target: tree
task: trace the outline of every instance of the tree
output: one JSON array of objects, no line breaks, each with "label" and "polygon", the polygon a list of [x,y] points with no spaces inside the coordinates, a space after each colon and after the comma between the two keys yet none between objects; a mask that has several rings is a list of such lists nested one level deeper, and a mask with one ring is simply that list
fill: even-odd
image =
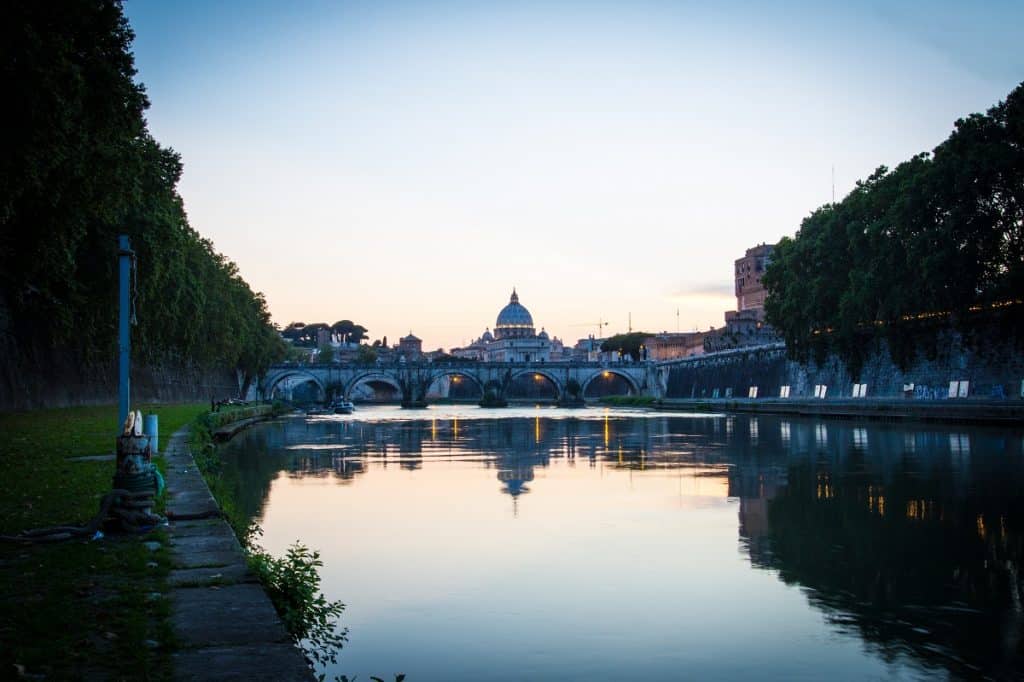
[{"label": "tree", "polygon": [[359,345],[357,352],[356,361],[360,363],[369,364],[376,362],[378,355],[376,348],[365,345]]},{"label": "tree", "polygon": [[321,346],[318,351],[317,360],[318,364],[331,364],[334,360],[335,356],[335,352],[332,346],[326,344]]},{"label": "tree", "polygon": [[133,35],[117,0],[96,0],[86,3],[5,3],[0,11],[5,95],[13,103],[0,133],[4,151],[0,158],[0,316],[8,317],[14,355],[5,359],[24,373],[41,372],[52,348],[80,369],[108,365],[117,334],[110,306],[118,284],[113,252],[118,234],[128,234],[139,263],[135,296],[138,324],[133,330],[135,357],[145,362],[238,369],[247,381],[285,354],[282,341],[270,323],[265,300],[242,280],[235,265],[190,227],[176,187],[183,169],[179,154],[158,144],[148,132],[143,114],[148,105],[143,86],[138,84],[130,47]]},{"label": "tree", "polygon": [[634,360],[641,360],[641,347],[645,339],[652,335],[645,332],[633,332],[625,334],[617,334],[604,340],[601,345],[601,350],[605,352],[621,352],[624,356],[628,356]]},{"label": "tree", "polygon": [[344,343],[353,343],[357,344],[366,339],[368,330],[361,325],[356,324],[349,320],[341,320],[333,324],[331,328],[333,332],[339,334],[340,340]]},{"label": "tree", "polygon": [[291,322],[281,333],[282,337],[296,343],[300,341],[304,333],[305,323],[301,322]]},{"label": "tree", "polygon": [[368,338],[367,334],[369,330],[361,325],[355,325],[347,338],[347,342],[356,344],[360,343]]},{"label": "tree", "polygon": [[791,355],[802,360],[835,352],[846,361],[855,376],[867,354],[884,340],[894,360],[904,368],[922,351],[932,351],[938,328],[957,329],[968,337],[994,323],[1023,343],[1024,311],[1019,292],[1024,291],[1024,87],[1023,83],[985,114],[975,114],[956,122],[954,132],[930,154],[919,154],[891,170],[881,166],[839,203],[823,206],[804,219],[796,235],[778,243],[762,282],[769,291],[765,306],[767,320],[782,334]]}]

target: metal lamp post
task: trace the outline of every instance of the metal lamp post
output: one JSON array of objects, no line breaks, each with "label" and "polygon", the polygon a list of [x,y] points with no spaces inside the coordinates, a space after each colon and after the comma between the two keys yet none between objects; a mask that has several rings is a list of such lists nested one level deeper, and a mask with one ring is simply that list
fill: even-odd
[{"label": "metal lamp post", "polygon": [[130,241],[128,235],[120,235],[118,242],[119,276],[119,398],[118,426],[124,424],[130,408],[130,348],[131,300],[131,270],[134,253],[131,249]]}]

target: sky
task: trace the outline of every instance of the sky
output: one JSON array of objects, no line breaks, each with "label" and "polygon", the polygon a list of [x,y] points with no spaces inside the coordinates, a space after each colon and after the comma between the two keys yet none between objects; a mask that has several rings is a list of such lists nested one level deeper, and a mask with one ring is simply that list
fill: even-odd
[{"label": "sky", "polygon": [[514,287],[539,328],[570,342],[596,332],[683,331],[722,326],[724,311],[735,308],[732,263],[752,246],[795,234],[802,219],[834,196],[841,198],[880,165],[892,166],[943,141],[959,117],[994,106],[1024,79],[1024,3],[1016,2],[600,2],[279,2],[127,0],[138,76],[150,95],[149,128],[157,140],[181,153],[185,170],[179,187],[192,226],[237,264],[251,287],[265,294],[275,323],[355,321],[392,343],[411,330],[429,349],[462,345],[491,327]]}]

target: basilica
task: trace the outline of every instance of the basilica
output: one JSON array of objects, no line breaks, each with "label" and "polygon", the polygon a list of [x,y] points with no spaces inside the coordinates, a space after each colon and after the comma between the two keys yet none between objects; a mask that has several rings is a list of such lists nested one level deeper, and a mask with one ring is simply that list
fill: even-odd
[{"label": "basilica", "polygon": [[485,362],[546,362],[560,359],[563,344],[556,338],[552,340],[543,329],[537,334],[531,314],[519,301],[518,295],[514,288],[509,302],[498,314],[493,333],[488,329],[474,342],[465,347],[452,349],[452,355]]}]

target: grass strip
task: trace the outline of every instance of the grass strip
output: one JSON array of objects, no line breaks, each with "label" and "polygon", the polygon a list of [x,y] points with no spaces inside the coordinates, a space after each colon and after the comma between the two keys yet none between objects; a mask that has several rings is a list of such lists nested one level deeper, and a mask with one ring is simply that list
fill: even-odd
[{"label": "grass strip", "polygon": [[[144,537],[108,537],[100,541],[72,541],[51,545],[0,544],[0,679],[41,674],[49,679],[105,678],[114,679],[170,679],[170,654],[175,647],[166,592],[170,561],[165,534],[159,530]],[[29,528],[84,522],[97,512],[100,499],[110,488],[115,465],[112,461],[72,462],[67,458],[113,453],[118,430],[116,405],[42,410],[0,414],[0,533],[14,533]],[[163,443],[175,430],[197,418],[209,405],[203,404],[137,406],[146,414],[158,413]],[[142,541],[158,541],[161,546],[152,552]]]},{"label": "grass strip", "polygon": [[599,399],[602,404],[614,406],[635,406],[640,407],[654,405],[657,399],[652,396],[637,396],[606,396]]}]

